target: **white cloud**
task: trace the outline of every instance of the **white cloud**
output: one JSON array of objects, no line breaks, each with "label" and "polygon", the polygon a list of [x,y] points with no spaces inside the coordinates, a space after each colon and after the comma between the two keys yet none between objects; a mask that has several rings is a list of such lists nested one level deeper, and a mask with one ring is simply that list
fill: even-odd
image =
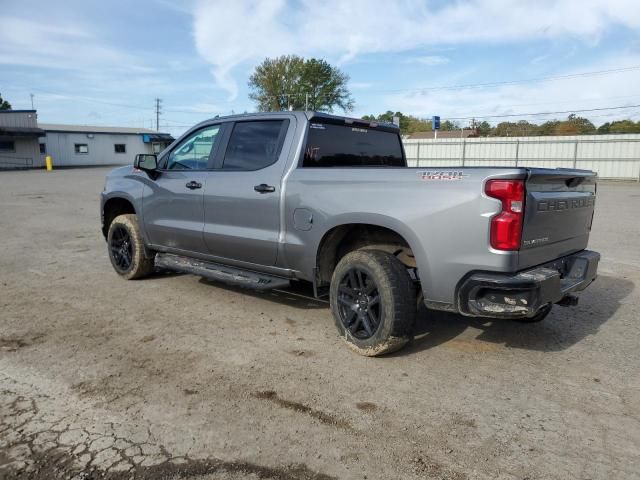
[{"label": "white cloud", "polygon": [[595,44],[603,34],[618,27],[640,28],[640,11],[635,0],[542,0],[534,2],[525,0],[475,0],[464,2],[440,3],[415,0],[322,0],[298,0],[287,3],[283,0],[200,0],[194,7],[194,36],[198,53],[212,65],[214,77],[220,86],[228,90],[233,98],[238,90],[232,75],[235,66],[247,61],[257,62],[266,57],[284,54],[319,55],[345,62],[361,54],[384,52],[401,52],[434,45],[479,44],[503,44],[530,40],[571,37]]},{"label": "white cloud", "polygon": [[435,66],[442,65],[446,64],[450,62],[449,58],[443,56],[435,55],[426,56],[414,57],[407,59],[407,63],[415,63],[422,64],[428,66]]},{"label": "white cloud", "polygon": [[43,68],[67,69],[80,71],[87,70],[93,67],[102,70],[117,70],[132,73],[150,73],[154,70],[141,62],[131,54],[106,45],[89,30],[79,27],[76,23],[59,21],[53,25],[43,20],[39,21],[17,17],[5,16],[0,18],[0,64],[16,65]]},{"label": "white cloud", "polygon": [[[539,122],[554,118],[564,118],[568,114],[559,114],[543,116],[519,116],[515,118],[494,118],[489,116],[496,115],[565,111],[575,109],[585,109],[640,104],[640,70],[635,69],[601,76],[584,76],[561,80],[550,80],[486,88],[475,88],[423,91],[411,91],[388,94],[383,99],[383,108],[424,117],[440,115],[443,119],[474,116],[479,120],[485,119],[493,123],[503,121],[526,119],[535,122]],[[561,73],[569,75],[589,71],[600,71],[610,69],[616,69],[640,65],[640,54],[612,57],[604,61],[581,66],[581,68]],[[579,114],[591,119],[597,124],[607,121],[610,116],[622,117],[637,116],[640,110],[636,109],[615,111],[599,111]],[[461,120],[461,124],[467,124],[467,120]]]}]

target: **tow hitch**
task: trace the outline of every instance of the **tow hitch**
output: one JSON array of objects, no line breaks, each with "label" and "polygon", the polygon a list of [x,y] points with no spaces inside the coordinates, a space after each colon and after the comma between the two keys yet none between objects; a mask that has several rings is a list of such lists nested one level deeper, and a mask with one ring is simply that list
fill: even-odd
[{"label": "tow hitch", "polygon": [[578,304],[579,299],[577,296],[573,295],[565,295],[557,304],[564,307],[575,306]]}]

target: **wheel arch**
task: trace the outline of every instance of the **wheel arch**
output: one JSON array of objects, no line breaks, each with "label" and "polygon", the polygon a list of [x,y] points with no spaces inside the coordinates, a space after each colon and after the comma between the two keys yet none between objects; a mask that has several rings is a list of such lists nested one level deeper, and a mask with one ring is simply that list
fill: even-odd
[{"label": "wheel arch", "polygon": [[102,233],[106,240],[108,232],[113,219],[122,214],[137,214],[133,201],[126,196],[113,196],[107,199],[106,199],[102,207],[102,216],[103,220],[102,225]]},{"label": "wheel arch", "polygon": [[329,283],[334,269],[341,258],[351,251],[370,246],[395,254],[408,267],[420,267],[423,263],[423,252],[419,248],[419,243],[412,232],[401,225],[397,220],[383,221],[379,217],[374,221],[341,223],[334,225],[323,234],[316,250],[315,266],[316,270],[316,279],[319,285],[325,285]]}]

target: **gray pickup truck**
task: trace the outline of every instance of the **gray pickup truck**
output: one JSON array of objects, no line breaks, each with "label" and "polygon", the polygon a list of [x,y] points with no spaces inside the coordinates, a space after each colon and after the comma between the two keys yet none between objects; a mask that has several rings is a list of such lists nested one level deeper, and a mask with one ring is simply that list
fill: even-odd
[{"label": "gray pickup truck", "polygon": [[102,230],[114,270],[125,279],[142,278],[156,267],[196,274],[212,279],[256,289],[282,289],[294,281],[309,281],[316,297],[328,297],[339,335],[359,354],[374,356],[397,350],[409,341],[420,301],[429,308],[478,317],[502,318],[531,322],[544,320],[554,304],[573,305],[578,301],[573,293],[584,289],[595,279],[600,254],[586,250],[595,204],[597,174],[586,170],[497,167],[408,167],[399,131],[394,125],[311,112],[281,112],[216,118],[194,126],[159,155],[137,155],[133,166],[117,168],[108,175],[101,197]]}]

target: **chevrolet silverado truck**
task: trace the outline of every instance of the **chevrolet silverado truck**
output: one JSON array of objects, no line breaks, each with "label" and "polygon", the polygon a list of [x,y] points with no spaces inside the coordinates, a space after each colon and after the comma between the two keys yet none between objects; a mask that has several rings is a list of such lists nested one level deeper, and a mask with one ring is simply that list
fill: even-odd
[{"label": "chevrolet silverado truck", "polygon": [[410,339],[420,301],[430,309],[455,312],[465,316],[498,318],[535,322],[546,318],[554,304],[568,306],[578,302],[574,292],[585,289],[596,277],[599,254],[586,249],[594,213],[597,175],[588,170],[511,167],[408,167],[399,130],[393,125],[312,112],[280,112],[214,118],[194,126],[159,155],[137,155],[133,166],[118,167],[108,175],[101,197],[102,228],[113,268],[124,279],[142,278],[158,268],[191,273],[215,280],[260,290],[285,288],[295,281],[311,282],[315,297],[328,297],[337,330],[350,348],[366,356],[380,355],[402,348]]}]

